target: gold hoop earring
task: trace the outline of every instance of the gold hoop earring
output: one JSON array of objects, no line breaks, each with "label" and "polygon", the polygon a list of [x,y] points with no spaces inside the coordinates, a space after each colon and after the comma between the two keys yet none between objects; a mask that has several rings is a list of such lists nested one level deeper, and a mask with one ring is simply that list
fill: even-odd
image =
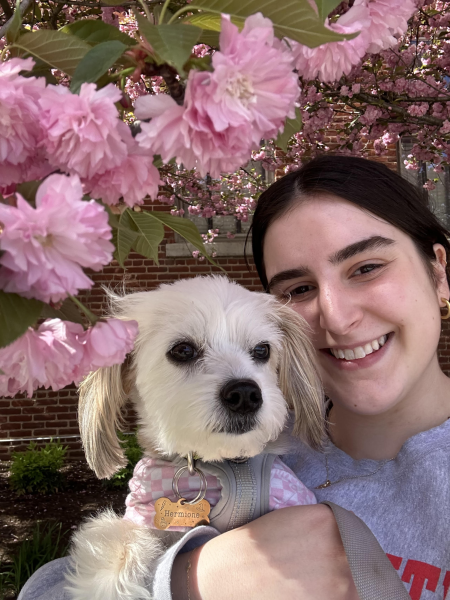
[{"label": "gold hoop earring", "polygon": [[446,304],[447,312],[445,315],[441,315],[441,320],[446,320],[450,318],[450,304],[449,300],[445,299],[446,298],[441,298],[441,302],[442,301]]}]

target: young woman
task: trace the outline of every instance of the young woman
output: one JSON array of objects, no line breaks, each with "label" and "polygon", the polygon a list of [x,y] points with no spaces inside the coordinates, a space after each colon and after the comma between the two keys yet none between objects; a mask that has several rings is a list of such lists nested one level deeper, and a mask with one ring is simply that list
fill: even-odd
[{"label": "young woman", "polygon": [[[450,464],[450,382],[440,369],[436,352],[440,334],[441,314],[450,313],[446,261],[450,249],[446,231],[429,211],[417,190],[396,174],[378,163],[350,157],[321,157],[276,182],[260,197],[253,224],[253,255],[264,287],[288,304],[308,321],[329,403],[329,438],[322,453],[299,445],[297,453],[284,460],[320,500],[329,500],[355,513],[371,528],[414,600],[445,600],[450,583],[450,490],[448,479]],[[291,600],[358,600],[357,594],[334,517],[326,505],[310,505],[278,510],[234,531],[217,536],[210,527],[190,531],[174,549],[168,551],[160,563],[154,586],[154,600]],[[46,567],[27,584],[19,600],[64,600],[63,564]]]}]

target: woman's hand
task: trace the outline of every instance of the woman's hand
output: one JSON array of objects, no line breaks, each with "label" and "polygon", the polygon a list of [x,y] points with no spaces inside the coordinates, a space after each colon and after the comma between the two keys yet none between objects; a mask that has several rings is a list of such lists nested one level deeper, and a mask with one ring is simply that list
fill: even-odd
[{"label": "woman's hand", "polygon": [[[174,600],[276,600],[350,600],[359,600],[336,523],[331,510],[323,504],[286,508],[272,512],[243,527],[221,535],[207,543],[201,549],[177,557],[172,574],[172,591]],[[192,564],[189,570],[189,597],[187,591],[186,567],[190,559]]]}]

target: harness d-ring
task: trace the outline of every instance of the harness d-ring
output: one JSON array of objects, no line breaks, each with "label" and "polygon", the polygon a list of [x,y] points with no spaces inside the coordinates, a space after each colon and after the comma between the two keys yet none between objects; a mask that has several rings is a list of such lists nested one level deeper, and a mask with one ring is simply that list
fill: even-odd
[{"label": "harness d-ring", "polygon": [[183,504],[188,504],[192,505],[204,499],[206,494],[207,486],[207,482],[206,477],[202,471],[194,466],[193,467],[194,474],[196,473],[200,479],[200,489],[197,495],[194,499],[189,501],[185,500],[183,496],[179,493],[178,484],[179,479],[181,475],[185,470],[189,470],[189,466],[184,466],[179,468],[175,474],[172,483],[172,489],[175,495],[179,500],[183,499],[184,500]]}]

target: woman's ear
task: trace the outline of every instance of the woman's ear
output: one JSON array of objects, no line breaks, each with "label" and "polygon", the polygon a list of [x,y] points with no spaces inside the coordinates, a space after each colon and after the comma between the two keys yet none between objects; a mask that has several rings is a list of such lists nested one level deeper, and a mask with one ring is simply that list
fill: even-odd
[{"label": "woman's ear", "polygon": [[433,245],[433,250],[436,258],[434,268],[436,274],[437,280],[437,293],[440,306],[442,303],[441,298],[450,299],[450,290],[448,282],[446,269],[447,263],[446,251],[444,247],[440,244],[437,243]]}]

